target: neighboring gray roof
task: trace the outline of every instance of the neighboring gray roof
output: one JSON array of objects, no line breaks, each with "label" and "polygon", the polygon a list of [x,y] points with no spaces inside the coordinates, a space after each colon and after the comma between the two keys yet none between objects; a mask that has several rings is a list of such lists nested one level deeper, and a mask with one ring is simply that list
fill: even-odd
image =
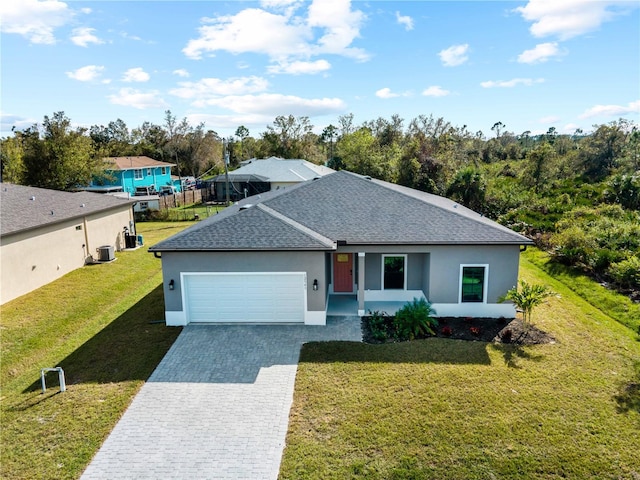
[{"label": "neighboring gray roof", "polygon": [[128,206],[132,204],[131,200],[119,198],[110,195],[86,192],[79,192],[73,193],[5,183],[0,183],[0,211],[1,215],[0,230],[2,236],[53,224],[71,219],[84,217],[90,214]]},{"label": "neighboring gray roof", "polygon": [[[531,244],[531,240],[448,199],[377,180],[372,180],[343,170],[315,180],[305,182],[289,188],[252,197],[152,247],[151,251],[185,250],[308,249],[334,249],[338,242],[360,245],[373,244],[493,244]],[[257,204],[241,211],[243,204]]]},{"label": "neighboring gray roof", "polygon": [[237,181],[234,177],[237,175],[256,175],[262,177],[260,181],[279,182],[301,182],[333,173],[333,169],[323,166],[317,165],[302,159],[284,159],[276,157],[270,157],[266,159],[252,159],[247,161],[245,165],[229,173],[230,180]]},{"label": "neighboring gray roof", "polygon": [[[261,175],[251,174],[239,174],[234,172],[229,172],[229,181],[237,183],[240,182],[270,182],[269,178],[265,177]],[[215,182],[226,182],[226,174],[222,174],[217,176],[212,179]]]}]

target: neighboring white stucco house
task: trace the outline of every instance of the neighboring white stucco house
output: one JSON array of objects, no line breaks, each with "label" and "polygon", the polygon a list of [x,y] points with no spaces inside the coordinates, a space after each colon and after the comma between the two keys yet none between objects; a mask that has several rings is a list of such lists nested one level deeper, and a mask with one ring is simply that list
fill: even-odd
[{"label": "neighboring white stucco house", "polygon": [[[302,159],[285,159],[277,157],[271,157],[264,159],[258,159],[254,158],[243,162],[241,167],[228,173],[230,199],[234,201],[250,196],[273,190],[289,187],[305,181],[320,177],[335,172],[331,168],[321,165],[317,165]],[[218,176],[213,179],[215,186],[217,201],[224,201],[226,197],[227,176],[223,174]]]},{"label": "neighboring white stucco house", "polygon": [[40,287],[82,266],[92,257],[98,258],[97,248],[110,245],[115,251],[125,247],[123,234],[125,226],[131,232],[134,227],[133,222],[132,201],[112,196],[86,192],[71,193],[4,183],[0,183],[1,240],[0,245],[0,303],[5,303]]},{"label": "neighboring white stucco house", "polygon": [[328,314],[364,315],[366,311],[382,309],[393,311],[414,298],[426,297],[440,316],[515,317],[515,310],[512,304],[498,304],[498,298],[517,283],[520,246],[531,244],[530,240],[448,199],[346,172],[340,171],[278,191],[273,191],[250,198],[150,248],[151,252],[162,258],[166,323],[171,326],[192,323],[238,322],[269,323],[292,322],[323,325]]}]

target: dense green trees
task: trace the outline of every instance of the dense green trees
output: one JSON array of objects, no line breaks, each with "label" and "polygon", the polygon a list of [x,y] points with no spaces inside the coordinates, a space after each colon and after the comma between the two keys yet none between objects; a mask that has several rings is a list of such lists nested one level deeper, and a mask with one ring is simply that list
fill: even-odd
[{"label": "dense green trees", "polygon": [[16,132],[14,137],[2,140],[3,180],[12,181],[37,186],[61,190],[73,189],[88,184],[93,175],[103,173],[102,159],[96,156],[94,144],[84,128],[72,128],[70,119],[65,116],[63,112],[57,112],[51,117],[45,116],[42,126],[35,125],[22,132]]},{"label": "dense green trees", "polygon": [[398,115],[357,123],[353,114],[339,116],[336,122],[317,134],[308,117],[279,116],[258,135],[252,135],[244,125],[238,126],[233,136],[224,139],[201,124],[195,126],[167,111],[163,126],[147,122],[130,130],[121,119],[87,129],[73,127],[62,111],[44,119],[42,125],[35,125],[1,140],[2,180],[61,189],[72,189],[84,184],[101,169],[101,159],[107,156],[143,155],[177,164],[176,174],[197,176],[218,174],[223,170],[223,140],[227,142],[232,170],[245,158],[275,156],[304,159],[441,195],[446,195],[463,204],[538,240],[539,244],[550,249],[558,261],[575,265],[626,288],[639,288],[634,270],[640,256],[640,246],[632,238],[639,236],[640,182],[640,133],[636,125],[623,119],[604,125],[595,125],[591,134],[578,130],[570,134],[561,134],[553,127],[538,135],[527,130],[516,136],[501,120],[489,127],[494,134],[487,139],[481,130],[474,133],[431,115],[423,115],[407,120]]}]

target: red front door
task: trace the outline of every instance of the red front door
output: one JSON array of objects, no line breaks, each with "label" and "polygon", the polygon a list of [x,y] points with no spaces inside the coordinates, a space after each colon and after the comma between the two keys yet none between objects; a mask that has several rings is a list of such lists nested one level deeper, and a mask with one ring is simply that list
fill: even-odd
[{"label": "red front door", "polygon": [[333,288],[334,292],[353,292],[353,255],[350,253],[334,253],[333,258]]}]

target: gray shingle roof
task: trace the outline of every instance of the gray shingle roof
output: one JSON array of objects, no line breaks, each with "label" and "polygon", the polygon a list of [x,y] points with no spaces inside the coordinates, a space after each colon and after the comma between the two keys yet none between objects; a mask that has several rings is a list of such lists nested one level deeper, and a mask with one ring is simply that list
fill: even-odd
[{"label": "gray shingle roof", "polygon": [[132,200],[119,198],[109,195],[86,192],[80,192],[72,193],[5,183],[0,183],[0,211],[1,215],[0,230],[2,236],[36,228],[76,218],[80,218],[93,213],[130,206],[133,202]]},{"label": "gray shingle roof", "polygon": [[195,251],[208,250],[326,250],[333,249],[333,242],[315,233],[284,218],[280,215],[258,205],[244,206],[235,205],[219,214],[200,224],[174,236],[152,247],[149,251],[191,250]]},{"label": "gray shingle roof", "polygon": [[351,244],[530,244],[530,240],[448,199],[377,180],[372,180],[343,170],[293,187],[247,199],[244,203],[261,204],[243,212],[237,205],[151,248],[152,251],[177,250],[241,249],[328,249],[328,242],[345,242]]}]

